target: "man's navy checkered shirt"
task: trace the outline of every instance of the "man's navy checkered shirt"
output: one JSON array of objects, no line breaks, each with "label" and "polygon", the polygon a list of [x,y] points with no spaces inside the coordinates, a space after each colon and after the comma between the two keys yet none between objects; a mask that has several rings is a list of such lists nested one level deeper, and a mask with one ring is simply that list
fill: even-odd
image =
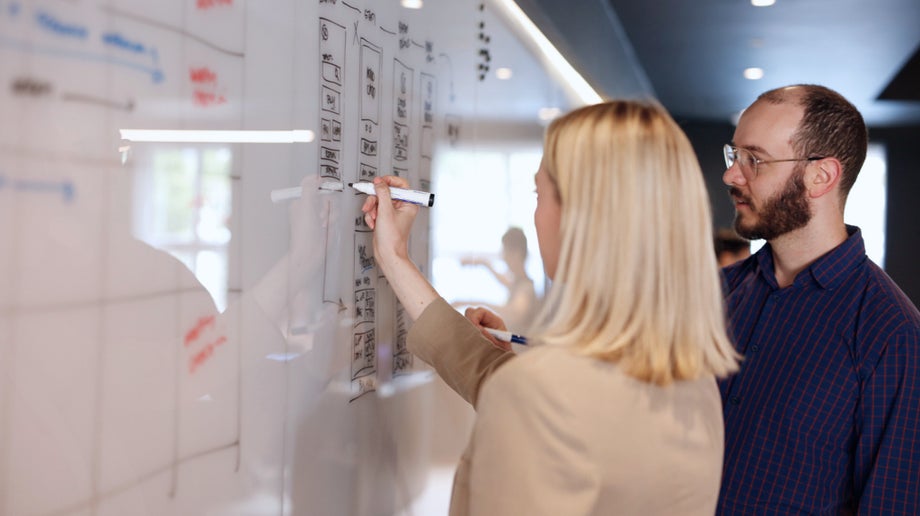
[{"label": "man's navy checkered shirt", "polygon": [[849,239],[798,274],[791,286],[780,289],[775,281],[772,251],[768,244],[749,259],[724,269],[730,335],[743,357],[740,372],[720,382],[725,420],[725,467],[717,514],[920,514],[920,313],[890,278],[867,257],[859,228],[848,226]]}]

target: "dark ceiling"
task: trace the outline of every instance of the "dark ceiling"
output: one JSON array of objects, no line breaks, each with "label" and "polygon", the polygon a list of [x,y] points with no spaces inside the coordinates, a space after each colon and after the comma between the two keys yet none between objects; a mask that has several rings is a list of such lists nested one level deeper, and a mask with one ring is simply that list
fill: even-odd
[{"label": "dark ceiling", "polygon": [[[766,89],[797,83],[823,84],[836,90],[853,102],[862,112],[869,126],[920,125],[920,64],[920,0],[779,0],[771,7],[753,7],[749,0],[520,0],[521,7],[600,92],[608,97],[653,95],[679,119],[728,121]],[[765,76],[759,80],[746,80],[741,74],[746,67],[763,67]]]}]

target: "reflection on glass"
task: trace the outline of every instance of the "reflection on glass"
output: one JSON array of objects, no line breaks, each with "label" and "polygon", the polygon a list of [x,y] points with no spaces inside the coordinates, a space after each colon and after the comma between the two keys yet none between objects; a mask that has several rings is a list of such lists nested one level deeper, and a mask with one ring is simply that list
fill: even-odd
[{"label": "reflection on glass", "polygon": [[138,238],[157,248],[168,252],[184,263],[210,292],[219,310],[224,311],[227,303],[228,246],[231,235],[229,225],[232,208],[232,150],[223,146],[185,148],[181,147],[159,146],[151,151],[149,166],[138,167],[135,188],[134,234]]}]

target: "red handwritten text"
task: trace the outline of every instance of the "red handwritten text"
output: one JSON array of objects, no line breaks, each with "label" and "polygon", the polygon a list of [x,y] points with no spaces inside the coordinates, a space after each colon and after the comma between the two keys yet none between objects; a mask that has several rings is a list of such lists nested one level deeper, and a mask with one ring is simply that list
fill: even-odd
[{"label": "red handwritten text", "polygon": [[196,4],[197,8],[201,10],[205,10],[221,6],[232,6],[234,0],[197,0]]},{"label": "red handwritten text", "polygon": [[227,342],[226,336],[221,336],[209,343],[189,359],[189,372],[193,374],[200,367],[210,359],[214,353],[215,349]]},{"label": "red handwritten text", "polygon": [[195,68],[189,68],[189,75],[190,79],[193,83],[202,84],[206,84],[208,83],[213,84],[217,82],[217,74],[207,67],[199,67]]},{"label": "red handwritten text", "polygon": [[189,346],[200,337],[202,333],[206,328],[214,326],[215,320],[215,315],[208,316],[199,318],[195,326],[186,333],[184,340],[185,347]]},{"label": "red handwritten text", "polygon": [[189,79],[193,85],[192,98],[195,105],[202,107],[208,107],[227,103],[227,97],[219,90],[221,90],[217,73],[206,66],[194,67],[189,69]]},{"label": "red handwritten text", "polygon": [[195,90],[193,93],[193,97],[195,104],[204,107],[215,105],[225,104],[227,101],[223,95],[199,90]]}]

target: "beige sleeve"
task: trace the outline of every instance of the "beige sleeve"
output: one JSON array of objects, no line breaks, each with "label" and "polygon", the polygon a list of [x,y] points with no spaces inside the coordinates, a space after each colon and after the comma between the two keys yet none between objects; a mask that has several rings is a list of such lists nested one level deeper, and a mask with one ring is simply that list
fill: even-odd
[{"label": "beige sleeve", "polygon": [[475,407],[481,387],[487,378],[500,366],[515,356],[513,352],[503,350],[495,346],[481,334],[480,330],[453,308],[442,298],[438,298],[427,307],[409,331],[407,342],[409,351],[427,363],[433,366],[443,380],[456,392]]}]

